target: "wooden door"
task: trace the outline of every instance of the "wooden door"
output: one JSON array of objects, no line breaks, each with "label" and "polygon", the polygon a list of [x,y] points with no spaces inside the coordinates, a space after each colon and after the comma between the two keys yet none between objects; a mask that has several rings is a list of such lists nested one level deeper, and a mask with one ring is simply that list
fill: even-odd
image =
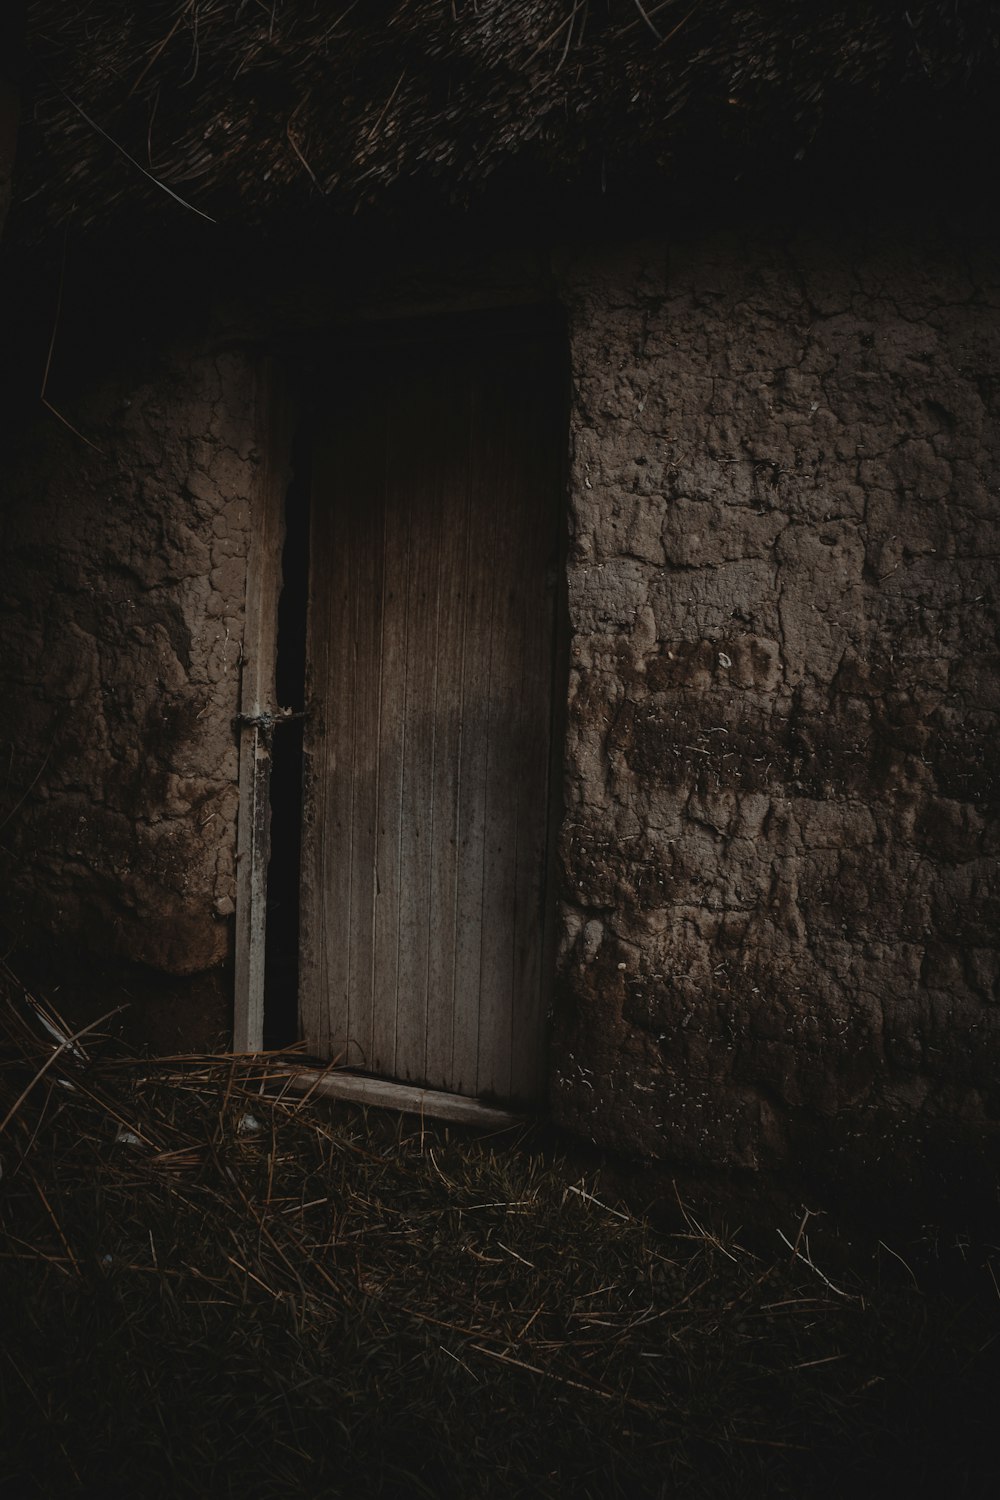
[{"label": "wooden door", "polygon": [[528,1104],[542,1093],[546,992],[546,887],[563,410],[560,363],[550,337],[493,335],[442,340],[431,347],[399,344],[352,355],[330,397],[314,451],[302,892],[301,1028],[310,1050],[380,1076],[473,1097]]}]

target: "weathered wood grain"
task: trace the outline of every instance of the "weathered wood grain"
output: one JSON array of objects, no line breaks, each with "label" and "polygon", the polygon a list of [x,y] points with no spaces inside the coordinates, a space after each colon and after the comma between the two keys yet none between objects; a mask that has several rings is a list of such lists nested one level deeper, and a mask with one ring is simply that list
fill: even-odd
[{"label": "weathered wood grain", "polygon": [[254,1051],[264,1046],[264,966],[269,836],[270,748],[266,733],[251,721],[276,709],[274,678],[285,498],[290,478],[293,416],[292,405],[281,368],[273,359],[264,359],[257,372],[255,400],[258,443],[262,458],[252,499],[253,523],[247,568],[246,607],[241,678],[239,746],[240,750],[237,854],[234,1001],[234,1045],[237,1051]]},{"label": "weathered wood grain", "polygon": [[493,1130],[523,1126],[524,1115],[483,1104],[478,1100],[457,1095],[339,1071],[303,1070],[288,1077],[288,1086],[296,1091],[341,1099],[360,1105],[383,1108]]},{"label": "weathered wood grain", "polygon": [[312,790],[302,900],[324,930],[305,920],[303,1033],[313,1049],[394,1078],[466,1095],[527,1101],[539,1094],[544,1012],[544,892],[554,624],[551,566],[557,531],[560,432],[549,356],[543,340],[491,348],[469,342],[441,348],[412,346],[360,358],[349,390],[332,396],[315,469],[309,682],[316,699],[309,773],[330,783]]}]

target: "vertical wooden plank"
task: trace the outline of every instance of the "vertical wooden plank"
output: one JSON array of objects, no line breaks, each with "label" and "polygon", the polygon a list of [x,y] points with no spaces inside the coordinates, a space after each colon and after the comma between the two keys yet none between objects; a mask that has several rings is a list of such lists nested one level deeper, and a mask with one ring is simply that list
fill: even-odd
[{"label": "vertical wooden plank", "polygon": [[386,473],[386,404],[377,398],[377,384],[373,378],[365,383],[375,410],[356,429],[364,439],[356,468],[362,469],[352,490],[352,528],[349,549],[339,565],[350,571],[354,594],[352,671],[354,703],[352,851],[351,903],[347,937],[350,957],[350,1056],[362,1066],[372,1067],[374,1010],[373,961],[377,893],[376,887],[378,799],[377,793],[381,691],[381,672]]},{"label": "vertical wooden plank", "polygon": [[488,764],[490,643],[493,631],[493,578],[500,520],[488,479],[490,416],[479,382],[470,381],[473,397],[470,418],[470,498],[466,544],[466,580],[460,699],[462,732],[458,771],[458,855],[455,892],[455,950],[451,1086],[458,1092],[474,1095],[478,1092],[479,1039],[483,925],[482,897],[485,857],[485,808],[483,794]]},{"label": "vertical wooden plank", "polygon": [[[434,739],[432,790],[434,814],[428,910],[428,940],[427,1078],[432,1087],[460,1088],[452,1074],[456,995],[456,908],[459,889],[460,794],[463,747],[463,663],[466,634],[466,598],[470,583],[469,540],[471,494],[469,465],[472,385],[462,365],[453,371],[448,385],[450,418],[445,436],[452,458],[448,481],[442,490],[437,593],[438,611],[435,636]],[[471,996],[463,991],[462,1004],[472,1012]]]},{"label": "vertical wooden plank", "polygon": [[525,667],[524,619],[530,580],[525,573],[524,529],[532,524],[520,489],[525,436],[517,421],[518,394],[505,362],[500,362],[484,383],[484,406],[490,411],[490,429],[481,460],[490,479],[486,500],[501,517],[491,579],[493,624],[488,661],[486,776],[481,791],[484,807],[484,859],[478,1073],[478,1094],[505,1099],[510,1092],[511,1026],[515,924],[518,810],[523,794],[521,770],[517,761],[517,734],[521,711],[521,677]]},{"label": "vertical wooden plank", "polygon": [[336,484],[335,458],[328,445],[317,440],[312,455],[312,503],[310,521],[310,569],[307,630],[309,640],[305,693],[307,712],[303,735],[303,831],[300,876],[300,1031],[310,1050],[329,1055],[331,1031],[337,1032],[340,1018],[331,1015],[331,968],[337,929],[330,927],[327,884],[330,849],[329,827],[336,769],[336,723],[330,706],[331,664],[338,599],[337,585],[326,587],[326,565],[336,546],[337,511],[332,503],[331,490]]},{"label": "vertical wooden plank", "polygon": [[559,544],[559,499],[561,474],[559,370],[550,345],[535,348],[519,390],[520,468],[514,482],[520,501],[519,530],[524,550],[520,568],[532,584],[523,601],[521,689],[515,728],[515,761],[519,768],[515,873],[515,913],[510,1024],[510,1101],[532,1102],[541,1095],[544,1079],[545,1049],[545,961],[547,865],[556,627],[556,568]]},{"label": "vertical wooden plank", "polygon": [[362,675],[357,670],[359,610],[362,606],[357,575],[359,516],[365,515],[379,479],[370,462],[373,407],[362,393],[344,388],[333,394],[336,421],[317,437],[314,447],[310,557],[307,698],[310,708],[304,735],[305,773],[303,863],[300,907],[303,941],[300,980],[300,1025],[306,1042],[321,1053],[355,1063],[368,1062],[358,1030],[352,1025],[353,981],[352,915],[355,905],[355,818],[358,800],[357,753]]},{"label": "vertical wooden plank", "polygon": [[260,728],[246,722],[275,709],[274,690],[278,599],[280,591],[285,496],[291,476],[292,406],[279,365],[269,359],[262,362],[257,373],[255,404],[260,466],[252,501],[252,524],[248,559],[240,705],[240,749],[234,995],[234,1049],[241,1052],[260,1050],[263,1045],[264,955],[269,824],[270,755],[267,740]]},{"label": "vertical wooden plank", "polygon": [[431,866],[434,819],[433,792],[435,660],[441,499],[448,482],[448,453],[444,438],[447,419],[447,393],[442,390],[437,361],[413,363],[399,401],[398,436],[390,482],[394,491],[407,494],[411,518],[407,564],[406,656],[403,700],[396,708],[404,723],[400,813],[399,916],[395,1078],[421,1082],[426,1075],[427,1004]]},{"label": "vertical wooden plank", "polygon": [[237,850],[235,971],[234,976],[234,1051],[257,1052],[263,1048],[264,1020],[264,932],[266,921],[266,882],[269,853],[269,822],[270,748],[260,728],[244,724],[240,730],[239,803]]},{"label": "vertical wooden plank", "polygon": [[355,678],[353,663],[355,601],[354,578],[346,562],[351,555],[352,523],[357,502],[351,488],[357,481],[356,465],[351,463],[353,443],[323,446],[317,478],[325,495],[329,496],[321,557],[331,558],[334,565],[321,584],[326,603],[322,622],[327,644],[324,700],[331,710],[325,728],[322,772],[326,785],[323,831],[322,916],[326,938],[324,983],[326,999],[325,1051],[350,1063],[360,1062],[350,1032],[350,945],[348,939],[351,904],[354,791]]},{"label": "vertical wooden plank", "polygon": [[383,549],[383,604],[376,795],[378,810],[376,833],[373,968],[372,1069],[395,1077],[400,921],[400,848],[406,724],[402,710],[406,696],[407,632],[411,511],[409,495],[387,477],[406,462],[405,441],[401,437],[397,407],[398,393],[391,386],[387,397],[386,472]]}]

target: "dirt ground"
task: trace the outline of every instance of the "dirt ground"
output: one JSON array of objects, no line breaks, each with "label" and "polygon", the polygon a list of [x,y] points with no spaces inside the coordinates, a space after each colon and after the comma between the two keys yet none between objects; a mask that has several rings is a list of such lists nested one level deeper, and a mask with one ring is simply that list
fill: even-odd
[{"label": "dirt ground", "polygon": [[929,1223],[907,1240],[846,1225],[820,1202],[771,1201],[745,1229],[693,1186],[675,1181],[641,1214],[636,1179],[568,1157],[530,1127],[492,1136],[312,1099],[288,1089],[295,1053],[253,1059],[212,1056],[137,1057],[107,1035],[74,1037],[57,1011],[6,974],[0,1013],[2,1416],[0,1488],[12,1495],[288,1496],[696,1496],[991,1495],[1000,1330],[1000,1248]]}]

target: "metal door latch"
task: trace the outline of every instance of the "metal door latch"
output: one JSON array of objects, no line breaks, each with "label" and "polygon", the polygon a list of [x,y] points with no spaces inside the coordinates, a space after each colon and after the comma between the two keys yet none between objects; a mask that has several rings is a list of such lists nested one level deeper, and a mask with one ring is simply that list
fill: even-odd
[{"label": "metal door latch", "polygon": [[248,727],[260,729],[264,733],[269,735],[275,727],[296,720],[304,720],[307,716],[307,711],[296,711],[289,708],[279,708],[273,712],[265,711],[255,714],[236,714],[234,722],[241,727]]}]

